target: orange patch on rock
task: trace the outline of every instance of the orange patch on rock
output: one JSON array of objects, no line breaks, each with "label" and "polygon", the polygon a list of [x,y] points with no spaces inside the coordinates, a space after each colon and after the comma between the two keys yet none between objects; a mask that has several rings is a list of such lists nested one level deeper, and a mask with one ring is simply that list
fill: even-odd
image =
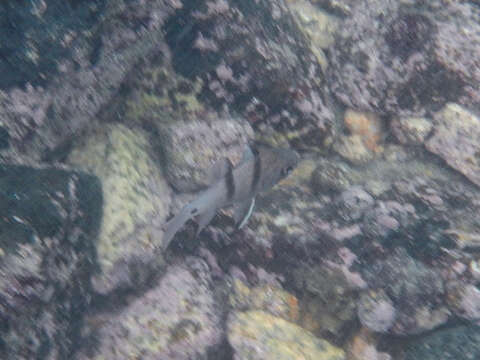
[{"label": "orange patch on rock", "polygon": [[382,150],[381,142],[384,135],[384,126],[382,120],[376,115],[372,113],[360,112],[349,109],[344,113],[344,121],[345,125],[353,136],[355,134],[360,136],[366,148],[371,151],[378,153]]},{"label": "orange patch on rock", "polygon": [[288,295],[287,302],[288,302],[289,312],[289,316],[291,320],[291,321],[295,322],[298,321],[299,317],[299,308],[298,299],[293,295]]}]

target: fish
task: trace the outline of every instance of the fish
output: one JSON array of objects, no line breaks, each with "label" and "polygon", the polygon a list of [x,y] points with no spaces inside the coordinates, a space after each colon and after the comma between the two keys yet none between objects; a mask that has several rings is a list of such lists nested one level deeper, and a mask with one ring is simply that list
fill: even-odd
[{"label": "fish", "polygon": [[215,163],[210,171],[210,186],[202,192],[192,201],[184,206],[177,215],[167,222],[164,228],[164,233],[162,247],[166,249],[176,234],[184,225],[188,221],[193,218],[197,218],[197,227],[195,238],[199,235],[202,230],[210,223],[220,208],[234,207],[234,220],[237,229],[241,229],[247,222],[253,211],[255,204],[255,198],[257,194],[269,190],[280,181],[288,176],[298,165],[300,157],[294,150],[287,148],[278,148],[256,142],[250,142],[245,148],[242,159],[234,169],[231,162],[228,158],[222,158]]}]

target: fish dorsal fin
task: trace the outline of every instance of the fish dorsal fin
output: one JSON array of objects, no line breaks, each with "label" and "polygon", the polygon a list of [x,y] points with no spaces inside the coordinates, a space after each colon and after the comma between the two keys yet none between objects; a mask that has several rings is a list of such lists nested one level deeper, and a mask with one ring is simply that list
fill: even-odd
[{"label": "fish dorsal fin", "polygon": [[236,225],[237,229],[239,229],[243,227],[247,222],[253,211],[253,210],[255,203],[255,198],[253,197],[242,202],[241,202],[234,205],[234,218]]},{"label": "fish dorsal fin", "polygon": [[228,158],[224,157],[215,162],[211,168],[209,174],[209,183],[212,184],[216,183],[218,181],[222,178],[226,176],[230,171],[232,171],[233,166],[231,162]]}]

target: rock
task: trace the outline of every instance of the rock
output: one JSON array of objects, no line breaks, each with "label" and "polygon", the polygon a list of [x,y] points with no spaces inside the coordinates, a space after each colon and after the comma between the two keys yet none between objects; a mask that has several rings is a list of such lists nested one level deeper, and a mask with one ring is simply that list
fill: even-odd
[{"label": "rock", "polygon": [[338,19],[309,2],[302,0],[298,1],[290,1],[287,3],[299,25],[299,27],[310,39],[312,43],[312,46],[318,49],[326,49],[334,43],[334,36],[340,23]]},{"label": "rock", "polygon": [[[93,28],[105,11],[106,1],[102,0],[91,3],[81,1],[77,6],[73,7],[61,1],[54,0],[47,3],[42,3],[6,4],[3,8],[0,20],[9,36],[3,37],[0,42],[0,47],[5,49],[5,55],[0,61],[0,72],[4,75],[0,81],[0,88],[7,89],[14,87],[24,87],[28,82],[34,86],[43,86],[49,83],[60,71],[59,64],[78,50],[74,46],[83,36],[93,37]],[[58,17],[62,17],[63,21],[58,21]]]},{"label": "rock", "polygon": [[404,118],[396,118],[392,121],[391,126],[392,131],[395,136],[399,142],[403,144],[414,145],[419,145],[423,144],[426,138],[430,133],[433,127],[432,123],[429,119],[421,117],[406,117]]},{"label": "rock", "polygon": [[347,357],[348,360],[391,360],[391,356],[387,353],[383,352],[379,352],[377,349],[377,342],[375,338],[364,329],[361,329],[351,340],[348,346]]},{"label": "rock", "polygon": [[374,198],[359,186],[352,186],[351,188],[343,192],[339,195],[335,201],[337,208],[338,213],[341,217],[343,219],[347,221],[356,221],[362,218],[367,209],[371,208],[374,203]]},{"label": "rock", "polygon": [[447,302],[450,308],[457,315],[471,321],[476,321],[480,320],[480,290],[476,286],[459,281],[454,281],[454,282],[447,284]]},{"label": "rock", "polygon": [[440,111],[435,114],[435,122],[433,134],[425,144],[428,150],[444,159],[452,168],[466,176],[472,182],[480,187],[480,118],[457,104],[449,103]]},{"label": "rock", "polygon": [[[463,93],[458,102],[467,106],[472,105],[472,109],[477,109],[480,101],[480,91],[477,85],[480,80],[480,72],[478,64],[475,60],[479,57],[480,51],[476,45],[480,40],[480,12],[478,8],[478,1],[467,3],[453,3],[446,7],[442,6],[436,8],[442,13],[443,17],[437,27],[438,32],[435,37],[435,45],[433,49],[436,61],[443,67],[447,73],[455,74],[456,79],[461,78],[464,82],[464,89],[458,89],[458,85],[462,85],[461,82],[450,82],[443,84],[442,88],[451,91],[463,90]],[[456,57],[451,55],[456,53]]]},{"label": "rock", "polygon": [[[334,240],[340,243],[361,234],[359,224],[345,223],[339,214],[339,207],[344,208],[348,216],[349,206],[353,208],[351,212],[361,213],[360,209],[355,209],[356,206],[360,207],[371,198],[362,194],[356,200],[354,192],[356,188],[352,188],[351,198],[345,200],[344,204],[338,203],[331,198],[332,193],[326,190],[328,186],[335,186],[334,179],[337,167],[334,162],[320,159],[307,166],[306,174],[302,174],[302,167],[297,168],[286,181],[279,184],[272,190],[257,197],[256,209],[249,224],[248,234],[252,234],[252,241],[265,247],[277,247],[276,255],[281,257],[285,256],[290,257],[293,245],[299,251],[308,244],[314,246],[318,243],[319,239]],[[346,186],[347,182],[357,180],[357,171],[345,173],[345,179],[340,178],[339,183],[343,181],[346,183],[338,186]],[[291,258],[288,262],[298,263],[298,259]],[[314,172],[310,169],[315,169],[315,163],[320,163]],[[339,168],[351,170],[341,164]],[[319,186],[316,182],[322,182]],[[282,247],[287,246],[290,250]],[[334,167],[330,172],[330,167]]]},{"label": "rock", "polygon": [[135,71],[125,81],[124,87],[129,90],[124,97],[120,97],[117,101],[117,108],[124,109],[125,115],[124,121],[149,128],[177,122],[181,119],[187,121],[198,119],[199,115],[208,112],[207,106],[199,97],[204,83],[200,78],[188,79],[175,72],[169,54],[161,50],[139,60]]},{"label": "rock", "polygon": [[356,4],[355,0],[311,0],[314,4],[339,17],[344,17],[352,15],[352,7]]},{"label": "rock", "polygon": [[[134,3],[99,0],[93,3],[81,2],[75,6],[67,6],[61,1],[56,0],[47,2],[10,4],[1,15],[8,24],[12,36],[1,40],[10,48],[9,55],[0,59],[0,68],[5,75],[4,86],[0,88],[0,116],[3,128],[9,135],[9,147],[0,154],[6,158],[15,159],[24,154],[27,159],[48,160],[65,151],[64,147],[85,127],[96,120],[99,113],[114,98],[127,74],[140,59],[152,53],[168,52],[164,42],[162,24],[178,5],[175,0],[150,0]],[[63,21],[53,21],[61,14]]]},{"label": "rock", "polygon": [[404,204],[401,204],[395,201],[378,201],[375,207],[369,208],[364,215],[363,227],[362,228],[365,234],[373,239],[387,238],[411,226],[415,223],[417,218],[414,206],[408,203]]},{"label": "rock", "polygon": [[368,150],[374,153],[377,153],[382,151],[381,143],[385,134],[385,127],[380,117],[373,113],[355,111],[348,108],[344,115],[344,123],[346,127],[351,135],[358,135],[362,138],[362,142]]},{"label": "rock", "polygon": [[197,191],[210,185],[210,173],[212,165],[217,161],[225,157],[229,158],[234,165],[238,164],[249,140],[253,138],[253,132],[249,124],[238,119],[223,119],[217,118],[210,121],[201,121],[179,122],[163,128],[160,140],[166,163],[166,175],[171,185],[179,192],[188,192]]},{"label": "rock", "polygon": [[310,2],[303,0],[298,1],[288,1],[287,4],[291,10],[297,23],[299,28],[311,42],[311,51],[316,55],[318,63],[319,63],[323,71],[327,71],[328,63],[326,56],[323,50],[326,49],[333,44],[335,32],[336,32],[339,25],[339,20],[326,12],[315,6]]},{"label": "rock", "polygon": [[300,303],[301,315],[300,325],[316,334],[335,336],[338,338],[344,336],[348,326],[352,324],[356,316],[355,309],[355,299],[352,291],[352,287],[347,278],[341,269],[317,265],[318,266],[306,266],[296,269],[293,274],[293,281],[297,289],[302,295]]},{"label": "rock", "polygon": [[147,134],[137,129],[130,129],[123,125],[106,125],[101,128],[95,129],[77,142],[68,159],[68,163],[95,174],[100,178],[104,192],[104,205],[100,233],[97,246],[97,250],[100,273],[92,280],[96,291],[105,294],[118,287],[129,288],[138,286],[163,263],[161,256],[151,251],[161,246],[163,232],[161,228],[168,214],[171,196],[169,188],[164,178],[149,142]]},{"label": "rock", "polygon": [[[260,0],[246,6],[234,0],[214,2],[203,0],[185,4],[165,24],[167,42],[172,50],[172,62],[177,73],[189,80],[200,78],[203,85],[200,98],[215,109],[224,108],[231,113],[239,113],[264,137],[282,137],[297,148],[316,148],[330,144],[338,128],[329,104],[331,99],[326,91],[321,67],[305,36],[298,28],[289,9],[283,0],[278,1]],[[185,28],[184,24],[192,24],[190,28]]]},{"label": "rock", "polygon": [[398,165],[402,164],[410,160],[411,160],[413,154],[406,151],[406,148],[403,146],[391,143],[387,144],[386,144],[383,152],[382,155],[385,161],[395,163]]},{"label": "rock", "polygon": [[386,333],[393,326],[395,318],[395,309],[390,298],[381,290],[377,292],[369,291],[361,296],[358,303],[358,315],[361,323],[369,329],[376,332]]},{"label": "rock", "polygon": [[[396,315],[392,326],[385,331],[392,334],[401,335],[417,334],[433,329],[447,321],[449,314],[448,309],[443,305],[441,300],[444,295],[444,286],[441,277],[436,272],[410,257],[404,249],[398,247],[392,255],[383,260],[377,260],[363,270],[362,274],[370,289],[378,291],[383,290],[388,297],[395,310]],[[363,301],[373,304],[376,302],[369,292],[365,292]],[[386,308],[391,309],[387,304]]]},{"label": "rock", "polygon": [[441,256],[443,249],[451,249],[456,245],[447,230],[455,222],[453,214],[457,212],[450,206],[445,185],[434,184],[439,178],[426,180],[414,177],[407,179],[395,181],[391,191],[381,196],[384,200],[377,200],[374,206],[366,210],[360,226],[364,235],[371,241],[377,245],[381,244],[386,249],[392,249],[398,247],[404,247],[411,256],[420,259],[435,259]]},{"label": "rock", "polygon": [[322,158],[317,160],[317,165],[311,177],[311,181],[312,187],[315,192],[324,192],[328,193],[332,191],[337,192],[341,192],[347,190],[352,185],[352,180],[350,175],[353,170],[346,164],[340,162]]},{"label": "rock", "polygon": [[344,135],[339,136],[333,146],[334,151],[336,152],[346,160],[354,165],[364,165],[369,162],[374,158],[374,154],[367,148],[361,136],[357,134],[357,135],[346,136]]},{"label": "rock", "polygon": [[230,314],[228,321],[228,340],[234,351],[234,359],[269,360],[269,359],[282,360],[290,359],[321,360],[340,360],[345,359],[344,352],[340,349],[330,344],[326,341],[315,337],[309,332],[294,324],[261,311],[249,311],[245,312],[235,312]]},{"label": "rock", "polygon": [[451,228],[453,229],[448,229],[443,232],[451,237],[455,242],[456,246],[462,250],[467,248],[470,249],[476,249],[480,248],[480,234],[475,232],[471,232],[465,231],[461,229],[457,229]]},{"label": "rock", "polygon": [[74,343],[79,335],[78,326],[82,321],[91,296],[89,280],[94,271],[93,261],[96,257],[94,245],[101,219],[102,197],[101,187],[98,179],[85,173],[54,167],[33,168],[22,166],[0,164],[0,323],[0,357],[5,360],[50,359],[68,358],[75,349]]},{"label": "rock", "polygon": [[[298,244],[304,244],[316,241],[319,224],[322,215],[325,215],[325,203],[311,194],[306,187],[299,185],[281,186],[284,184],[278,184],[275,188],[264,194],[260,194],[256,199],[256,211],[252,214],[252,218],[249,223],[249,227],[255,235],[253,242],[270,248],[276,243],[285,241]],[[295,172],[289,176],[295,177]]]},{"label": "rock", "polygon": [[465,360],[478,359],[480,356],[480,327],[471,325],[473,326],[462,326],[449,328],[435,332],[427,336],[415,340],[408,344],[405,353],[405,360],[415,360],[419,359],[426,360],[435,360],[439,359],[446,360]]},{"label": "rock", "polygon": [[480,281],[480,259],[473,259],[475,260],[471,260],[469,264],[469,272],[475,281]]},{"label": "rock", "polygon": [[343,274],[345,278],[346,282],[351,290],[355,290],[364,289],[368,286],[359,273],[353,269],[352,270],[352,265],[357,262],[358,258],[349,248],[345,247],[340,247],[337,252],[338,258],[340,259],[340,263],[331,261],[327,261],[326,264],[333,270],[340,270]]},{"label": "rock", "polygon": [[[215,302],[211,290],[212,284],[207,265],[202,261],[192,258],[188,258],[186,263],[175,265],[169,268],[158,284],[140,296],[120,311],[101,315],[98,321],[91,321],[92,324],[102,324],[97,330],[99,342],[98,349],[87,349],[80,359],[113,360],[131,359],[136,357],[148,360],[158,359],[183,360],[195,358],[206,359],[208,351],[213,351],[220,343],[222,336],[220,326],[220,318],[222,310]],[[86,333],[93,333],[94,329],[89,329]]]},{"label": "rock", "polygon": [[298,300],[295,296],[279,287],[270,285],[257,286],[250,288],[244,283],[236,278],[233,282],[233,291],[230,295],[230,303],[233,309],[241,311],[252,310],[260,310],[291,322],[297,322],[299,315],[299,309]]},{"label": "rock", "polygon": [[343,22],[339,29],[336,43],[329,50],[329,64],[328,81],[331,89],[338,99],[350,108],[402,117],[415,116],[424,116],[453,101],[477,108],[480,101],[480,72],[473,59],[480,58],[479,47],[470,45],[480,43],[480,14],[477,7],[471,2],[451,2],[446,4],[440,0],[433,0],[421,7],[410,1],[401,2],[393,0],[372,2],[365,0],[355,3],[351,16]]}]

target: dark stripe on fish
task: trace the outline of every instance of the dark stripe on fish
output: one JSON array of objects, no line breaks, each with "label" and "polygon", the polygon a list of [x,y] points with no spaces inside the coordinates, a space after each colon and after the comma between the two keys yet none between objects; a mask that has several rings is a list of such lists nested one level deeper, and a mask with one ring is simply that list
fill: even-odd
[{"label": "dark stripe on fish", "polygon": [[261,159],[258,150],[253,146],[252,145],[251,149],[254,156],[254,166],[252,178],[251,188],[250,190],[251,194],[255,194],[257,188],[260,180],[262,168]]},{"label": "dark stripe on fish", "polygon": [[234,196],[235,192],[235,184],[232,167],[230,166],[227,171],[226,175],[225,176],[226,196],[227,200],[232,200]]}]

